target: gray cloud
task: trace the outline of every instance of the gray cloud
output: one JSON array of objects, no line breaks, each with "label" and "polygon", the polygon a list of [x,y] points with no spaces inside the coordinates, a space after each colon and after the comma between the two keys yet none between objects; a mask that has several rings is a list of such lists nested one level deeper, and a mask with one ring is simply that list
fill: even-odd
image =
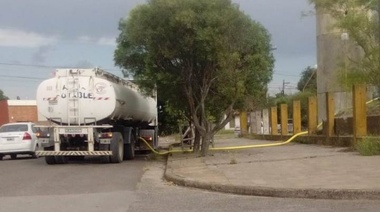
[{"label": "gray cloud", "polygon": [[[62,44],[62,41],[71,44],[79,38],[83,38],[87,36],[91,42],[98,46],[113,45],[112,40],[119,34],[118,27],[118,23],[120,19],[127,16],[129,11],[139,4],[145,3],[147,0],[32,0],[0,0],[0,28],[20,30],[26,32],[31,32],[48,37],[57,38],[55,39],[60,40],[53,44]],[[284,74],[298,75],[306,66],[315,64],[316,58],[316,25],[314,16],[309,16],[302,19],[302,13],[313,9],[313,6],[309,5],[307,0],[231,0],[240,5],[240,9],[264,26],[272,36],[272,44],[278,48],[274,51],[276,58],[276,72]],[[45,61],[51,50],[47,47],[41,47],[33,56],[33,60],[40,63]],[[83,67],[93,67],[92,63],[84,61],[83,64],[73,64]],[[274,75],[274,81],[282,81],[285,76],[281,75]],[[105,64],[113,58],[110,54],[108,59],[103,59],[102,63]],[[15,59],[22,61],[22,55]],[[56,54],[63,46],[57,47]],[[91,46],[92,50],[99,48]],[[77,52],[86,50],[80,49]],[[295,77],[293,81],[297,81]]]},{"label": "gray cloud", "polygon": [[94,65],[90,62],[86,60],[80,60],[82,61],[78,61],[74,66],[71,67],[86,68],[94,68]]},{"label": "gray cloud", "polygon": [[271,34],[273,43],[277,48],[276,55],[280,57],[295,57],[307,55],[315,55],[316,43],[316,28],[315,17],[311,15],[309,16],[303,17],[303,13],[313,10],[313,6],[309,4],[307,0],[257,0],[253,1],[243,0],[233,0],[240,5],[240,9],[262,24]]},{"label": "gray cloud", "polygon": [[[49,0],[22,0],[18,1],[10,0],[2,0],[0,3],[0,26],[5,27],[10,27],[43,34],[58,35],[62,38],[74,40],[81,36],[89,36],[94,39],[109,38],[115,38],[118,34],[118,23],[120,19],[128,15],[129,11],[139,4],[145,3],[145,0],[81,0],[57,0],[53,1]],[[284,49],[290,50],[285,54],[297,54],[301,55],[314,49],[315,25],[314,17],[308,17],[301,19],[302,13],[313,8],[306,0],[234,0],[232,1],[240,5],[240,9],[250,16],[264,25],[272,35],[274,43],[280,52]]]},{"label": "gray cloud", "polygon": [[121,18],[126,16],[129,11],[137,5],[145,2],[145,0],[74,0],[32,0],[21,0],[17,1],[11,0],[1,0],[0,5],[0,26],[16,28],[43,34],[59,35],[67,39],[74,39],[82,35],[92,36],[96,38],[107,37],[115,37],[118,33],[118,23]]},{"label": "gray cloud", "polygon": [[32,62],[38,64],[44,63],[45,62],[49,52],[53,51],[54,49],[54,47],[50,45],[43,45],[45,46],[40,46],[36,52],[32,55]]}]

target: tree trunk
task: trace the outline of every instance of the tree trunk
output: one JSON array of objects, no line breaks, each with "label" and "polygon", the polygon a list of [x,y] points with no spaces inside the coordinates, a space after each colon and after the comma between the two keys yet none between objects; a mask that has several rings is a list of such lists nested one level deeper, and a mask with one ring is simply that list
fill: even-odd
[{"label": "tree trunk", "polygon": [[193,149],[194,147],[193,151],[194,153],[198,153],[200,149],[200,144],[201,138],[200,134],[196,129],[195,131],[194,140],[194,144]]},{"label": "tree trunk", "polygon": [[211,136],[210,132],[207,132],[203,138],[202,136],[202,143],[201,156],[204,157],[208,154],[209,147],[211,138]]}]

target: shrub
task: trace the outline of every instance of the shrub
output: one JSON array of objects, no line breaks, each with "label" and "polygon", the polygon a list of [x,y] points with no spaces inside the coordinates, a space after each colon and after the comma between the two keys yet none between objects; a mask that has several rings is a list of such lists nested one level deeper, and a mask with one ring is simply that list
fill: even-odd
[{"label": "shrub", "polygon": [[364,156],[380,155],[380,139],[378,138],[365,138],[360,141],[357,142],[355,147],[360,154]]}]

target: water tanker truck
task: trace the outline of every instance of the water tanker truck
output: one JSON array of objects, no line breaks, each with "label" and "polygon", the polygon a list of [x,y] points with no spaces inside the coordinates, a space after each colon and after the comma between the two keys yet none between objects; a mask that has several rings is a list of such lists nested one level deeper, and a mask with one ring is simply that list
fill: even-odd
[{"label": "water tanker truck", "polygon": [[98,68],[93,69],[56,69],[54,77],[41,82],[37,90],[37,111],[48,120],[50,124],[39,128],[46,128],[44,133],[38,133],[38,141],[44,149],[36,152],[37,156],[44,156],[47,164],[59,164],[66,163],[69,157],[100,156],[112,163],[119,163],[126,159],[133,159],[137,150],[148,150],[147,145],[138,138],[145,138],[154,148],[158,146],[157,133],[157,106],[156,95],[143,95],[137,85]]}]

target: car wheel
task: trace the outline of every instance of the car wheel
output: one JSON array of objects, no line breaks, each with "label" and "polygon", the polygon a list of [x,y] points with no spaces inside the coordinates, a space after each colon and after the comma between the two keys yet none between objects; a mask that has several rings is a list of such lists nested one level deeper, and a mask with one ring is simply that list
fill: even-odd
[{"label": "car wheel", "polygon": [[10,157],[11,155],[11,159],[16,159],[17,158],[17,154],[11,154]]}]

